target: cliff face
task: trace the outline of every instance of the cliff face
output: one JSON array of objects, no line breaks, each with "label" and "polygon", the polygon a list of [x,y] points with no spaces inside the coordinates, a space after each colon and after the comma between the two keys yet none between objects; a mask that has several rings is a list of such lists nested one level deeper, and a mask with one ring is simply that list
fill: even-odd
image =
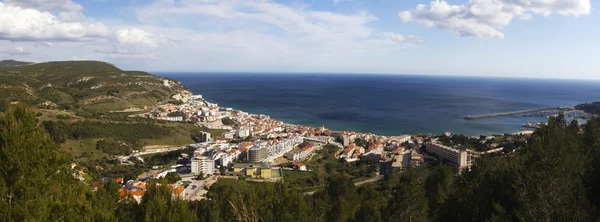
[{"label": "cliff face", "polygon": [[30,63],[19,63],[15,66],[0,66],[0,97],[7,100],[23,102],[32,105],[42,105],[55,104],[62,108],[79,108],[96,111],[114,111],[132,108],[140,108],[174,100],[187,101],[192,93],[184,87],[177,81],[161,77],[144,72],[132,71],[124,71],[109,63],[93,61],[66,61],[64,62]]}]

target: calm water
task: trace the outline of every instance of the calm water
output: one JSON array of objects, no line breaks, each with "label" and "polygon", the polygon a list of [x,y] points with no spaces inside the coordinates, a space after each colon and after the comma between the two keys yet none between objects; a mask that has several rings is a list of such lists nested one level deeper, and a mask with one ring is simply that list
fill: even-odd
[{"label": "calm water", "polygon": [[316,126],[323,125],[330,129],[341,130],[345,129],[387,135],[452,132],[473,135],[492,133],[506,133],[517,132],[523,123],[529,121],[541,122],[546,119],[531,117],[500,117],[476,120],[464,120],[463,116],[546,107],[570,106],[585,102],[600,101],[600,81],[530,79],[521,79],[392,75],[277,74],[237,73],[160,73],[159,75],[179,80],[185,86],[209,101],[218,103],[221,107],[228,107],[258,114],[265,114],[288,123]]}]

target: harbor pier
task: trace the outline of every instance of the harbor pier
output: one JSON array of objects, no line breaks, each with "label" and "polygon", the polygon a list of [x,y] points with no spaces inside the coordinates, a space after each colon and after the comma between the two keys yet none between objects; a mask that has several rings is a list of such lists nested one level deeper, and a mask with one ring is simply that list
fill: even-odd
[{"label": "harbor pier", "polygon": [[515,115],[522,114],[539,112],[544,111],[554,111],[558,113],[559,112],[566,112],[571,111],[574,109],[571,107],[556,107],[552,108],[542,108],[526,110],[515,111],[507,112],[496,113],[477,115],[473,115],[464,117],[464,119],[469,120],[473,120],[478,119],[495,117],[504,116]]}]

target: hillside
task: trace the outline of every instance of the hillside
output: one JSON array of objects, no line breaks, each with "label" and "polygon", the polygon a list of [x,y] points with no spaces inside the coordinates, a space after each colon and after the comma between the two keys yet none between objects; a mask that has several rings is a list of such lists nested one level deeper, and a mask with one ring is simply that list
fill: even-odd
[{"label": "hillside", "polygon": [[64,109],[73,109],[80,108],[87,111],[116,111],[131,108],[140,108],[176,98],[186,100],[192,93],[186,89],[177,81],[156,76],[148,73],[135,71],[124,71],[109,63],[94,61],[71,61],[36,63],[28,63],[12,61],[1,61],[0,66],[0,97],[12,101],[17,101],[36,106],[54,106]]},{"label": "hillside", "polygon": [[4,61],[0,61],[0,68],[9,67],[19,66],[24,65],[33,64],[30,62],[26,62],[11,60],[2,60]]},{"label": "hillside", "polygon": [[584,111],[585,112],[591,114],[596,115],[600,114],[600,102],[592,102],[594,103],[590,103],[580,104],[575,106],[575,109]]}]

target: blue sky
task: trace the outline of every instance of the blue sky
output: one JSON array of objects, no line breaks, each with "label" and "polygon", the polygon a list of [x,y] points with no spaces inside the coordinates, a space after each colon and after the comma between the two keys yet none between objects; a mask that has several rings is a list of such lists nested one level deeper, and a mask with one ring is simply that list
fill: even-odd
[{"label": "blue sky", "polygon": [[258,0],[2,0],[0,6],[0,59],[14,59],[32,61],[65,60],[99,60],[111,62],[122,68],[148,71],[225,72],[313,72],[459,75],[554,78],[600,79],[600,20],[590,0],[345,0],[296,0],[280,1]]}]

